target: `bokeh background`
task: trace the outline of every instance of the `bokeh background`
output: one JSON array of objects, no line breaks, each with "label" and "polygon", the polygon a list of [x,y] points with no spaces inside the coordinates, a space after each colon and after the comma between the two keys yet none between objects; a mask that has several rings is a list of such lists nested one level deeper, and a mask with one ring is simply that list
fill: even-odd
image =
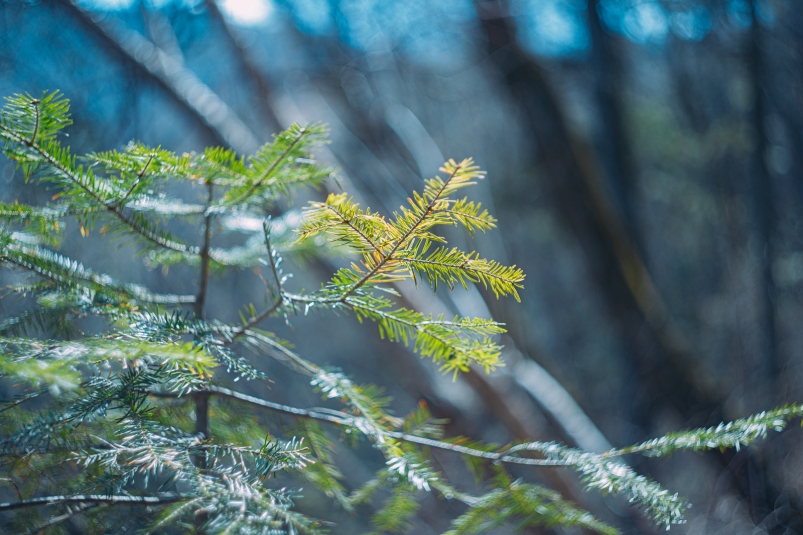
[{"label": "bokeh background", "polygon": [[[500,219],[497,231],[474,237],[449,232],[451,243],[523,269],[528,274],[521,304],[480,290],[404,291],[404,300],[427,312],[494,317],[510,326],[504,341],[507,366],[488,376],[471,372],[454,382],[404,348],[381,341],[374,326],[323,314],[264,325],[292,342],[309,359],[338,366],[358,381],[387,386],[396,414],[405,414],[424,401],[436,416],[450,419],[449,431],[501,444],[524,439],[554,440],[598,451],[688,427],[711,425],[788,402],[803,401],[803,218],[803,9],[793,0],[86,0],[0,1],[0,95],[60,88],[71,100],[74,120],[68,142],[77,153],[117,148],[132,139],[182,152],[225,144],[247,155],[292,121],[329,123],[332,142],[320,157],[339,167],[339,186],[385,214],[398,207],[447,158],[474,157],[489,177],[470,193]],[[803,533],[801,432],[793,430],[737,452],[689,453],[658,461],[631,460],[636,468],[692,499],[688,524],[671,528],[679,533]],[[191,292],[198,275],[181,269],[149,270],[122,252],[72,232],[62,250],[95,269],[162,289]],[[571,472],[527,469],[515,475],[546,482],[628,533],[658,533],[623,501],[588,495]],[[252,272],[214,279],[207,315],[234,322],[243,303],[259,302],[263,284]],[[258,395],[304,407],[321,403],[317,395],[289,372],[266,361],[274,386]],[[300,507],[336,522],[334,533],[368,530],[368,508],[353,516],[332,507],[329,499],[309,489]],[[317,288],[342,260],[330,256],[287,264],[294,290]],[[45,202],[52,194],[25,182],[8,161],[0,161],[0,189],[4,201]],[[381,465],[380,455],[337,448],[348,488],[356,487]],[[443,500],[425,498],[414,532],[441,533],[461,508]],[[456,457],[437,454],[439,468],[469,489],[476,485]],[[324,192],[306,192],[275,211],[292,213]],[[81,533],[80,523],[64,523],[66,532]],[[197,241],[197,228],[178,229]]]}]

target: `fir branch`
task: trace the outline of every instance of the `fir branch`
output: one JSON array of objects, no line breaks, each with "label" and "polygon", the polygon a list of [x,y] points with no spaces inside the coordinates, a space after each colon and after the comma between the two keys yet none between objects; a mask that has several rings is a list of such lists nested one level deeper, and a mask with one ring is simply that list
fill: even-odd
[{"label": "fir branch", "polygon": [[8,235],[4,235],[0,230],[0,261],[8,262],[33,272],[61,286],[68,288],[79,287],[86,288],[94,292],[118,294],[147,303],[170,304],[194,303],[196,298],[191,296],[151,293],[145,286],[129,283],[122,283],[105,274],[98,274],[86,268],[80,263],[46,249],[18,244]]},{"label": "fir branch", "polygon": [[605,453],[603,456],[610,457],[636,453],[650,457],[660,457],[669,455],[679,450],[692,450],[696,451],[713,449],[734,448],[738,451],[740,447],[748,445],[760,438],[765,438],[768,430],[772,429],[779,432],[785,428],[789,420],[803,416],[803,405],[785,405],[785,406],[726,423],[721,423],[715,427],[703,428],[673,433],[635,445]]},{"label": "fir branch", "polygon": [[[417,210],[402,212],[404,214],[411,214],[406,218],[397,215],[396,224],[393,228],[398,232],[402,232],[400,236],[394,240],[387,253],[380,251],[380,260],[374,264],[366,274],[343,293],[341,297],[343,300],[363,286],[379,273],[388,261],[392,259],[394,253],[400,248],[406,245],[407,241],[413,234],[425,221],[437,204],[441,197],[446,194],[450,189],[450,185],[460,174],[461,169],[471,168],[471,160],[466,160],[458,164],[441,169],[449,174],[447,179],[439,184],[439,179],[434,179],[427,183],[423,197],[415,197],[418,202]],[[451,188],[456,189],[457,185],[452,185]]]},{"label": "fir branch", "polygon": [[467,282],[480,283],[492,290],[497,298],[510,294],[520,301],[517,289],[523,287],[521,283],[524,279],[523,271],[515,266],[504,266],[495,261],[480,258],[478,253],[466,253],[455,248],[440,247],[422,259],[426,245],[416,243],[403,251],[399,251],[398,260],[409,269],[415,280],[415,274],[426,275],[432,286],[436,287],[438,282],[445,282],[452,290],[458,281],[465,289]]},{"label": "fir branch", "polygon": [[72,389],[78,387],[80,375],[76,369],[79,364],[99,364],[110,361],[123,362],[135,362],[140,360],[184,371],[191,375],[203,377],[217,364],[212,358],[190,344],[153,344],[127,339],[119,339],[107,337],[100,337],[93,339],[86,338],[81,341],[37,341],[29,339],[0,339],[0,372],[32,385],[44,383],[53,387]]},{"label": "fir branch", "polygon": [[464,199],[454,202],[448,195],[484,176],[469,158],[459,163],[451,160],[440,169],[448,175],[445,180],[438,177],[426,181],[423,194],[415,193],[408,209],[403,207],[391,223],[369,210],[363,211],[346,194],[330,195],[324,203],[312,203],[306,214],[306,221],[299,230],[300,242],[320,233],[328,233],[336,242],[363,254],[362,264],[339,270],[321,292],[307,296],[285,294],[285,302],[303,304],[306,310],[318,305],[345,306],[353,310],[358,320],[366,318],[378,323],[381,337],[405,343],[415,340],[414,350],[440,364],[443,371],[456,373],[468,371],[470,364],[475,363],[488,372],[498,364],[501,347],[494,343],[491,336],[505,332],[500,324],[482,319],[445,321],[441,318],[434,319],[404,308],[393,310],[394,302],[371,293],[375,290],[388,290],[385,285],[425,274],[434,288],[441,281],[453,288],[455,284],[482,283],[498,297],[512,293],[518,301],[524,275],[520,269],[479,258],[475,253],[465,253],[457,249],[438,248],[426,258],[425,254],[433,241],[445,241],[428,230],[437,225],[462,223],[470,232],[492,228],[496,221],[478,205]]},{"label": "fir branch", "polygon": [[15,399],[7,401],[0,401],[0,413],[1,413],[14,408],[29,400],[37,398],[45,393],[46,393],[46,389],[31,393],[17,396],[15,396]]},{"label": "fir branch", "polygon": [[305,221],[298,230],[298,242],[302,242],[321,233],[326,232],[333,235],[336,243],[345,245],[359,252],[368,253],[382,249],[385,245],[381,242],[388,231],[388,224],[383,217],[360,209],[346,193],[336,195],[330,193],[325,202],[310,202],[310,208],[305,213]]},{"label": "fir branch", "polygon": [[69,320],[69,315],[88,310],[95,312],[95,306],[82,306],[68,295],[60,295],[58,299],[53,300],[46,294],[38,300],[47,302],[47,306],[38,307],[24,312],[16,316],[8,318],[0,323],[0,335],[13,337],[30,336],[35,328],[44,334],[52,334],[60,336],[70,336],[74,331],[74,327]]},{"label": "fir branch", "polygon": [[[308,150],[323,141],[327,132],[322,125],[315,124],[304,126],[294,123],[285,131],[275,136],[274,142],[264,145],[250,161],[248,169],[238,165],[239,170],[245,174],[244,184],[232,188],[219,203],[219,207],[238,205],[245,202],[261,189],[267,187],[275,187],[274,194],[287,195],[289,186],[293,183],[308,183],[312,185],[318,185],[331,174],[331,170],[316,167],[313,160],[309,158]],[[207,153],[207,160],[212,160],[220,166],[230,165],[238,160],[229,153]],[[301,164],[302,171],[288,177],[274,174],[288,164]]]},{"label": "fir branch", "polygon": [[28,94],[23,95],[19,94],[5,99],[7,104],[0,113],[0,124],[5,124],[20,132],[24,143],[31,146],[38,140],[46,141],[53,138],[59,131],[72,123],[69,114],[69,102],[59,91],[45,92],[37,99]]},{"label": "fir branch", "polygon": [[529,442],[509,448],[507,453],[512,454],[522,451],[535,451],[544,455],[546,461],[552,461],[559,465],[572,467],[582,474],[583,479],[588,488],[599,490],[604,493],[622,494],[632,503],[644,507],[646,512],[657,524],[669,527],[673,524],[685,523],[685,512],[689,507],[688,502],[677,494],[671,494],[654,481],[633,471],[628,465],[600,455],[573,448],[569,448],[556,443]]},{"label": "fir branch", "polygon": [[383,507],[372,516],[371,523],[378,529],[377,533],[389,532],[392,533],[405,533],[409,531],[412,526],[412,520],[421,506],[415,498],[414,489],[404,486],[399,486],[394,488],[390,498],[385,503]]}]

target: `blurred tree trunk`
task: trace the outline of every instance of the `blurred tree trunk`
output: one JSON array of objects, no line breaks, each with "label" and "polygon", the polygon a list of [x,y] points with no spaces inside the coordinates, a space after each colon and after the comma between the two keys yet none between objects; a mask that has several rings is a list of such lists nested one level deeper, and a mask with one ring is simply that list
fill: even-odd
[{"label": "blurred tree trunk", "polygon": [[746,61],[752,86],[753,100],[751,119],[755,141],[751,167],[750,184],[749,188],[754,216],[753,233],[755,237],[759,270],[760,352],[751,362],[750,369],[746,370],[749,386],[756,393],[755,400],[764,406],[776,397],[770,393],[783,366],[776,346],[775,310],[776,290],[772,274],[773,250],[773,231],[775,215],[772,172],[767,163],[770,156],[766,127],[771,105],[767,86],[768,82],[762,48],[765,43],[757,0],[751,0],[751,6],[753,19],[746,54]]},{"label": "blurred tree trunk", "polygon": [[[555,204],[584,251],[589,272],[619,330],[640,380],[634,389],[644,397],[636,400],[634,420],[646,429],[650,421],[668,404],[686,418],[694,416],[704,403],[711,410],[719,398],[716,378],[691,355],[673,322],[620,218],[604,192],[604,171],[597,161],[594,151],[579,140],[569,130],[559,101],[552,91],[543,70],[516,41],[515,24],[503,3],[477,1],[476,6],[483,34],[488,43],[489,56],[503,75],[514,100],[521,106],[536,141],[540,166],[549,181]],[[623,138],[616,143],[627,143]]]},{"label": "blurred tree trunk", "polygon": [[623,66],[621,49],[626,43],[611,34],[604,26],[599,14],[600,0],[587,0],[588,23],[591,37],[591,49],[589,67],[593,74],[598,115],[601,120],[594,142],[601,163],[605,170],[615,203],[620,212],[628,234],[633,243],[640,245],[639,225],[635,212],[636,203],[634,196],[637,172],[633,159],[626,123],[627,122],[625,96],[627,82]]}]

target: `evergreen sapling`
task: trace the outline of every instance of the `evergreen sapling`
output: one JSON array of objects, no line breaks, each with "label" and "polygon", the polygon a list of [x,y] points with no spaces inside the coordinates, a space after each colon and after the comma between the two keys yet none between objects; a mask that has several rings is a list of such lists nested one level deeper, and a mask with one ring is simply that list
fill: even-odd
[{"label": "evergreen sapling", "polygon": [[[422,495],[429,492],[466,504],[465,512],[453,520],[449,534],[481,533],[497,526],[575,526],[606,534],[618,532],[547,487],[511,478],[505,466],[520,465],[542,470],[574,468],[589,490],[623,495],[659,526],[683,523],[687,501],[635,471],[622,459],[624,455],[664,456],[679,451],[741,447],[803,415],[803,407],[794,404],[715,427],[677,433],[599,454],[548,442],[513,443],[501,448],[460,437],[445,437],[444,424],[421,406],[404,418],[392,415],[379,389],[356,384],[341,371],[311,362],[260,325],[317,309],[344,312],[377,325],[382,339],[407,345],[455,378],[473,366],[488,372],[500,364],[502,324],[486,318],[435,317],[398,305],[393,284],[410,279],[422,287],[484,285],[498,298],[519,298],[524,272],[448,245],[435,227],[456,225],[471,233],[492,231],[496,220],[478,204],[458,195],[484,176],[472,160],[450,161],[394,214],[385,216],[359,206],[344,192],[310,204],[293,232],[274,233],[274,226],[293,227],[291,217],[272,222],[265,210],[299,187],[320,187],[334,172],[314,159],[314,149],[327,139],[322,125],[293,125],[248,159],[220,147],[186,156],[132,142],[122,150],[75,156],[56,137],[70,122],[67,100],[57,92],[9,97],[0,117],[2,151],[35,185],[48,183],[58,192],[46,207],[0,202],[0,260],[6,270],[29,275],[23,283],[9,286],[8,293],[35,298],[33,307],[0,323],[0,375],[7,390],[19,394],[2,402],[2,488],[17,499],[0,505],[5,525],[29,533],[56,527],[77,514],[85,518],[88,532],[104,532],[120,518],[120,508],[141,508],[148,534],[193,529],[207,533],[322,533],[333,525],[297,511],[299,481],[284,477],[289,472],[317,487],[346,511],[366,509],[381,488],[390,494],[371,520],[377,532],[403,532],[412,524]],[[126,248],[152,266],[188,265],[200,275],[195,295],[164,294],[99,273],[56,251],[71,219],[84,235],[95,229],[108,238],[137,243]],[[230,324],[206,315],[210,274],[263,265],[268,271],[265,308],[246,305],[239,323]],[[325,398],[342,401],[342,410],[293,407],[251,395],[235,390],[238,381],[267,381],[252,359],[268,357],[302,375]],[[318,235],[356,258],[318,291],[292,292],[282,266],[282,253],[315,252]],[[368,440],[385,459],[385,466],[359,488],[348,488],[335,461],[333,440],[324,425]],[[471,468],[491,468],[484,495],[475,496],[454,487],[432,464],[432,449],[463,456]],[[297,426],[283,440],[272,436],[251,417],[250,410],[267,411],[296,419]],[[188,243],[167,231],[175,219],[201,226],[200,244]],[[213,247],[213,236],[221,227],[250,234],[244,246]],[[203,201],[191,202],[164,194],[166,187],[179,184]],[[89,316],[104,321],[105,329],[82,333],[75,323]],[[210,398],[238,405],[237,411],[211,411]],[[225,385],[218,370],[226,370],[234,380]]]}]

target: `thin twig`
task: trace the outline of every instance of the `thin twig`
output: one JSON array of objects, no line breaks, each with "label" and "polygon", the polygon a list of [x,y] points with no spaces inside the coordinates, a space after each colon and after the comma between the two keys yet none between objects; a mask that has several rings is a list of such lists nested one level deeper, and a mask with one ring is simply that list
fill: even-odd
[{"label": "thin twig", "polygon": [[100,505],[83,503],[74,508],[68,508],[67,512],[61,515],[51,518],[45,522],[34,527],[27,531],[24,535],[33,535],[38,534],[49,528],[59,524],[69,519],[75,515],[100,506]]},{"label": "thin twig", "polygon": [[273,305],[260,314],[251,318],[243,325],[233,330],[230,341],[227,343],[232,343],[235,339],[243,335],[247,330],[252,328],[275,312],[285,301],[285,295],[283,291],[281,281],[270,241],[270,223],[267,219],[263,224],[263,228],[270,267],[277,286],[277,298]]},{"label": "thin twig", "polygon": [[25,508],[47,506],[62,504],[84,504],[89,503],[113,505],[158,505],[174,503],[185,499],[185,496],[178,494],[161,494],[163,495],[149,496],[109,495],[92,495],[50,496],[34,498],[15,502],[0,503],[0,511],[7,511]]},{"label": "thin twig", "polygon": [[26,142],[30,147],[35,143],[38,133],[40,125],[40,99],[33,99],[32,104],[34,105],[35,119],[35,124],[30,141]]},{"label": "thin twig", "polygon": [[[245,394],[224,387],[214,386],[207,386],[204,392],[233,399],[259,407],[290,415],[294,417],[311,419],[345,427],[360,429],[359,422],[362,418],[353,416],[343,412],[324,408],[316,408],[306,409],[280,404]],[[420,445],[498,462],[534,466],[568,466],[567,462],[559,460],[522,458],[507,454],[503,451],[491,452],[468,447],[439,440],[396,431],[381,430],[384,436]],[[147,393],[156,397],[165,397],[174,398],[178,395],[151,391]]]},{"label": "thin twig", "polygon": [[208,288],[211,238],[211,227],[214,214],[209,212],[208,208],[211,206],[214,195],[214,187],[211,182],[207,182],[208,195],[205,213],[204,240],[200,254],[201,266],[201,270],[199,286],[199,291],[195,301],[195,309],[196,315],[199,319],[203,319],[204,315],[204,306]]},{"label": "thin twig", "polygon": [[40,396],[47,392],[47,390],[43,390],[38,392],[37,392],[18,397],[18,398],[13,400],[5,401],[0,402],[0,404],[6,404],[0,408],[0,413],[13,408],[29,400]]}]

